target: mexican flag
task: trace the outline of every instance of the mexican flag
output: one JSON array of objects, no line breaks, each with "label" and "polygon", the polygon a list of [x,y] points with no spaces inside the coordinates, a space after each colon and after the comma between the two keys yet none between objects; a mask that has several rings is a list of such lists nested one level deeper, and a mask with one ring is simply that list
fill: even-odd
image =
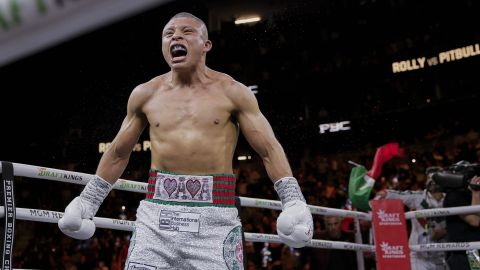
[{"label": "mexican flag", "polygon": [[404,155],[403,149],[399,148],[398,143],[390,143],[377,148],[372,167],[369,171],[363,166],[357,166],[352,169],[349,180],[348,193],[349,198],[355,207],[362,210],[370,210],[369,199],[371,191],[373,188],[375,181],[381,174],[383,165],[394,157],[398,156],[403,157]]},{"label": "mexican flag", "polygon": [[374,185],[375,180],[367,175],[367,169],[363,166],[357,166],[352,169],[349,180],[348,193],[349,197],[352,202],[352,205],[361,210],[370,210],[369,201],[369,197]]}]

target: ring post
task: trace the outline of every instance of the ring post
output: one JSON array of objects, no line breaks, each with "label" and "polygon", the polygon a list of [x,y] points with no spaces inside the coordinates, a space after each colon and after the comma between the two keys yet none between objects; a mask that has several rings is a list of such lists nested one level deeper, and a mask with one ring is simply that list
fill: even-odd
[{"label": "ring post", "polygon": [[12,265],[12,257],[14,242],[15,220],[16,213],[15,208],[14,185],[14,174],[13,163],[1,161],[1,168],[3,188],[0,190],[1,196],[0,200],[4,208],[4,225],[0,233],[2,236],[2,243],[1,256],[2,262],[0,263],[1,269],[6,270],[11,270],[13,266]]},{"label": "ring post", "polygon": [[[354,222],[355,238],[355,242],[358,244],[362,244],[363,242],[359,220],[358,218],[354,218]],[[359,250],[356,251],[357,266],[357,270],[365,270],[364,261],[363,251]]]}]

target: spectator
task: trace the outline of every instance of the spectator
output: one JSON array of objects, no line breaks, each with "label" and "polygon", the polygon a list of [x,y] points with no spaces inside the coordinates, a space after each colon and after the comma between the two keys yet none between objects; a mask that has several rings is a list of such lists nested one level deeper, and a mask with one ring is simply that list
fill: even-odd
[{"label": "spectator", "polygon": [[[305,251],[306,261],[309,265],[310,269],[315,270],[319,269],[326,270],[346,270],[357,269],[356,255],[354,251],[331,249],[318,249],[304,248]],[[326,240],[334,241],[355,242],[353,232],[342,231],[341,226],[343,218],[339,217],[329,216],[324,218],[326,230],[315,236],[315,238]]]},{"label": "spectator", "polygon": [[[426,169],[427,181],[426,189],[422,191],[406,191],[400,192],[393,190],[388,190],[378,193],[376,198],[401,199],[405,205],[413,211],[416,210],[436,208],[442,208],[445,194],[441,191],[441,187],[435,184],[432,179],[432,174],[440,170],[440,167],[430,167]],[[444,242],[447,236],[445,217],[439,217],[437,218],[417,218],[411,219],[412,225],[409,238],[409,244],[412,245],[432,243]],[[441,251],[436,252],[411,252],[410,256],[411,260],[411,270],[445,270],[445,253]]]},{"label": "spectator", "polygon": [[[477,214],[459,215],[447,216],[446,222],[447,224],[447,230],[450,242],[469,242],[480,241],[480,214],[476,213]],[[469,189],[463,189],[448,191],[446,194],[444,205],[446,207],[452,207],[472,205],[480,205],[480,190],[472,190],[469,186]],[[461,270],[466,270],[470,269],[469,262],[466,251],[449,251],[447,257],[447,262],[450,269]],[[471,185],[474,185],[480,187],[480,176],[475,176],[470,181]]]}]

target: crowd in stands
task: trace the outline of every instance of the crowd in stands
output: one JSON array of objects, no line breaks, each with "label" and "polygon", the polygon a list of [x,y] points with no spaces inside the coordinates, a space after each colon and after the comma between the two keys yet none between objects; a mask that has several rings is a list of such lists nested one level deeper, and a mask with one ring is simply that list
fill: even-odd
[{"label": "crowd in stands", "polygon": [[[26,221],[17,221],[17,231],[14,257],[15,267],[50,269],[84,269],[115,270],[122,269],[126,257],[130,233],[103,229],[98,229],[94,237],[86,241],[78,241],[65,236],[59,231],[56,225]],[[425,169],[430,166],[447,166],[459,160],[467,160],[471,162],[480,162],[480,134],[472,129],[469,133],[452,136],[436,136],[430,133],[422,142],[402,145],[409,157],[405,159],[395,159],[385,165],[384,173],[376,182],[375,191],[387,188],[401,190],[418,190],[424,188],[426,178]],[[348,208],[347,191],[349,173],[352,166],[346,161],[352,160],[368,167],[375,152],[375,147],[366,147],[353,152],[338,153],[325,155],[319,152],[314,153],[305,148],[303,157],[298,164],[293,164],[294,174],[298,179],[308,203],[313,205],[344,209]],[[20,178],[17,182],[17,207],[61,211],[75,195],[81,191],[80,187],[68,184]],[[247,242],[245,248],[249,269],[309,269],[311,254],[310,249],[291,249],[282,244],[269,244],[267,248],[261,243]],[[260,159],[254,156],[251,160],[237,163],[235,170],[237,177],[237,195],[242,196],[278,200]],[[97,216],[133,220],[135,219],[135,210],[143,195],[113,190],[101,207]],[[245,232],[275,234],[276,219],[279,211],[242,207],[241,218]],[[327,228],[324,216],[314,216],[316,239],[325,234]],[[140,168],[129,171],[125,178],[138,180],[146,179],[147,168]],[[345,224],[341,229],[348,233],[354,228]],[[362,224],[362,232],[368,234],[369,224]],[[61,166],[65,169],[75,170],[74,164]],[[372,256],[367,264],[374,265]],[[364,236],[364,241],[368,241],[368,236]]]}]

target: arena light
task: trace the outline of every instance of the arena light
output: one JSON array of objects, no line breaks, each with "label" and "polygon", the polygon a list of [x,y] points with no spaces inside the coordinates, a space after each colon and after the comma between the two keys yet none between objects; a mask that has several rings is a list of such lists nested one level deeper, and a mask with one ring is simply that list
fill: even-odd
[{"label": "arena light", "polygon": [[235,20],[235,24],[237,25],[242,24],[252,23],[260,21],[262,19],[258,16],[252,16],[250,17],[246,17],[240,18]]},{"label": "arena light", "polygon": [[251,156],[250,155],[246,156],[242,155],[243,156],[239,156],[238,155],[237,160],[241,161],[250,160],[251,158]]}]

